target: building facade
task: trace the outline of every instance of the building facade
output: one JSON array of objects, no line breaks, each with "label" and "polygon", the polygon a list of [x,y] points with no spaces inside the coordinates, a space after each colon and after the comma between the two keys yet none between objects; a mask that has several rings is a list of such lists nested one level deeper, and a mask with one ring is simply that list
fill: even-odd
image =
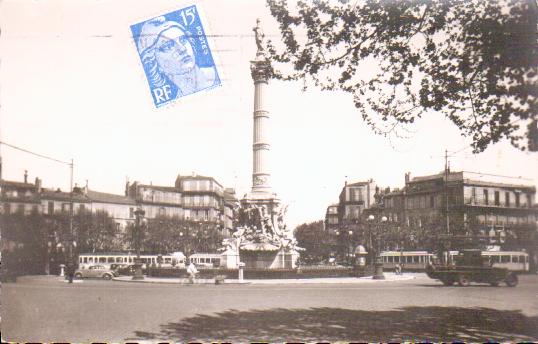
[{"label": "building facade", "polygon": [[339,218],[338,209],[339,205],[337,204],[333,204],[329,206],[328,206],[326,211],[325,218],[325,230],[329,232],[331,234],[336,234],[339,228]]},{"label": "building facade", "polygon": [[372,179],[364,182],[358,182],[349,184],[346,182],[339,196],[338,211],[338,222],[341,224],[348,222],[354,222],[360,218],[364,210],[369,208],[375,203],[376,185]]},{"label": "building facade", "polygon": [[174,186],[160,186],[148,185],[135,182],[131,184],[127,183],[124,195],[120,195],[90,190],[87,185],[83,187],[74,186],[72,192],[43,188],[41,179],[36,178],[34,183],[28,183],[28,175],[25,170],[24,182],[0,180],[0,194],[2,198],[1,210],[3,214],[21,213],[27,216],[33,212],[46,215],[51,215],[64,212],[69,213],[72,206],[74,215],[87,211],[92,213],[105,212],[117,223],[119,228],[123,229],[130,223],[135,223],[135,210],[140,206],[145,212],[145,217],[151,219],[161,216],[174,217],[189,221],[201,222],[213,224],[220,230],[223,236],[229,236],[233,231],[233,222],[234,212],[237,202],[234,189],[225,189],[214,178],[196,175],[186,176],[178,176]]},{"label": "building facade", "polygon": [[5,214],[21,213],[27,215],[33,212],[41,212],[41,202],[40,200],[41,182],[37,177],[34,184],[28,182],[28,173],[25,171],[23,182],[0,180],[0,194],[2,201],[2,213]]},{"label": "building facade", "polygon": [[176,217],[183,220],[210,224],[216,226],[224,237],[230,236],[233,231],[233,225],[234,207],[237,202],[234,189],[226,189],[212,177],[196,175],[195,174],[188,176],[178,175],[174,186],[159,186],[143,184],[136,182],[126,185],[126,195],[133,200],[145,211],[145,215],[149,220],[161,216]]},{"label": "building facade", "polygon": [[488,230],[507,230],[521,226],[536,226],[537,216],[537,210],[534,206],[536,189],[531,182],[516,178],[499,177],[471,172],[457,172],[441,173],[434,175],[411,178],[406,174],[406,184],[403,190],[395,190],[383,196],[383,203],[384,213],[390,220],[412,227],[422,227],[427,224],[436,226],[437,231],[448,233],[470,234]]},{"label": "building facade", "polygon": [[[526,250],[531,257],[531,269],[535,269],[538,265],[538,207],[536,207],[536,189],[530,180],[506,177],[463,171],[459,171],[412,178],[406,173],[406,186],[401,190],[395,190],[382,196],[381,213],[396,225],[416,236],[420,234],[433,238],[439,235],[445,235],[466,238],[475,244],[480,244],[490,249],[507,250]],[[465,243],[461,241],[455,245],[461,246]]]},{"label": "building facade", "polygon": [[[538,208],[536,204],[536,188],[530,180],[462,171],[454,172],[444,171],[437,174],[411,178],[410,172],[405,174],[405,187],[401,188],[379,190],[372,182],[350,184],[345,186],[340,195],[340,201],[337,208],[338,216],[334,214],[335,205],[328,207],[325,218],[326,225],[332,220],[332,229],[347,233],[349,229],[363,233],[361,241],[371,228],[382,231],[382,249],[423,249],[431,251],[437,249],[439,235],[446,235],[470,239],[490,249],[509,250],[525,250],[532,256],[531,268],[538,266]],[[376,191],[375,196],[367,198],[368,190]],[[338,223],[333,218],[338,217]],[[455,245],[464,245],[460,242]]]}]

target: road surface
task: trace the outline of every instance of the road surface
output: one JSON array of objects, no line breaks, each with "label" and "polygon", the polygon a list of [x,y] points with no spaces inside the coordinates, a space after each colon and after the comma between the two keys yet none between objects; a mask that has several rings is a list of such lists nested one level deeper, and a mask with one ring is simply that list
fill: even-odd
[{"label": "road surface", "polygon": [[270,342],[403,341],[450,341],[483,342],[490,340],[503,342],[538,340],[538,275],[520,276],[520,286],[515,288],[475,285],[468,287],[445,287],[421,274],[415,280],[353,284],[215,285],[194,285],[146,284],[93,280],[70,284],[50,276],[23,277],[16,283],[2,284],[1,294],[2,312],[1,327],[3,339],[8,341],[119,342],[135,341],[204,342],[225,341],[235,343],[262,341]]}]

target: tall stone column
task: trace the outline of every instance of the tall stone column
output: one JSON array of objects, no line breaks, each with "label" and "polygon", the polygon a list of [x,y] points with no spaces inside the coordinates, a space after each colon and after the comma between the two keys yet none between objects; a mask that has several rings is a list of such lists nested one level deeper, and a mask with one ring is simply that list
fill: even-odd
[{"label": "tall stone column", "polygon": [[265,59],[258,55],[255,61],[251,61],[251,73],[254,84],[254,100],[253,123],[253,163],[252,188],[250,198],[255,199],[269,199],[274,198],[270,184],[270,176],[268,162],[270,146],[267,134],[269,118],[269,112],[266,107],[265,100],[265,93],[270,73],[270,65]]}]

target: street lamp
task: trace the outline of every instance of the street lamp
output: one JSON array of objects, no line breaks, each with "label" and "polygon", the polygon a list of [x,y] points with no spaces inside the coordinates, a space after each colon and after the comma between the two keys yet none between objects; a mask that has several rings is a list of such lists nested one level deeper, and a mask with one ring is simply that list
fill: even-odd
[{"label": "street lamp", "polygon": [[[369,239],[369,244],[368,242],[369,251],[374,253],[375,255],[375,249],[373,248],[372,235],[372,224],[375,219],[375,216],[373,215],[369,215],[367,219],[369,232],[368,231]],[[370,255],[370,261],[372,260],[371,253]]]},{"label": "street lamp", "polygon": [[144,279],[142,272],[142,265],[140,257],[141,235],[142,220],[146,212],[141,208],[137,208],[134,213],[136,217],[136,222],[135,226],[136,234],[135,240],[136,256],[134,266],[134,274],[132,278],[134,280],[140,280]]},{"label": "street lamp", "polygon": [[[374,265],[375,269],[374,272],[373,279],[385,279],[385,276],[383,274],[383,264],[382,260],[380,256],[380,238],[379,231],[380,227],[378,226],[378,232],[376,236],[375,262]],[[375,220],[375,216],[370,214],[368,218],[369,224],[369,235],[370,247],[372,247],[372,241],[371,228],[372,224]],[[387,221],[387,217],[385,215],[379,220],[383,223]]]},{"label": "street lamp", "polygon": [[352,262],[353,248],[354,250],[353,231],[351,230],[348,231],[349,240],[348,253],[347,252],[348,258],[347,257],[349,263],[351,263]]}]

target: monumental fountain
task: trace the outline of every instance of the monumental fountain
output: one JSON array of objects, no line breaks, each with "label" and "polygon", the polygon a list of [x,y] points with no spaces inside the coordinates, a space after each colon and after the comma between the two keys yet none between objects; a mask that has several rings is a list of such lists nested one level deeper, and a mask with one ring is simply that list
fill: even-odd
[{"label": "monumental fountain", "polygon": [[235,231],[232,238],[224,240],[228,260],[244,263],[246,268],[294,268],[299,256],[297,242],[293,235],[293,231],[287,228],[284,219],[287,207],[282,206],[276,194],[271,191],[269,167],[267,163],[270,147],[267,132],[270,116],[265,103],[265,92],[271,72],[270,62],[265,56],[263,43],[264,35],[260,27],[259,19],[254,29],[257,48],[256,58],[251,63],[251,74],[254,84],[253,139],[253,162],[252,185],[251,191],[240,201]]}]

